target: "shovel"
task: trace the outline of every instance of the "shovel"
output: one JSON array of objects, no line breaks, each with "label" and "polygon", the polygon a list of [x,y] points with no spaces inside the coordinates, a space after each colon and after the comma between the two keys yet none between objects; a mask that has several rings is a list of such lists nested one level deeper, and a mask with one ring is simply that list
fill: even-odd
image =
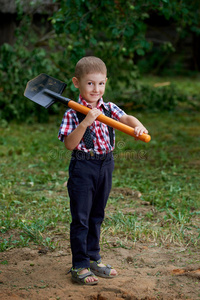
[{"label": "shovel", "polygon": [[[59,80],[42,73],[33,79],[28,82],[24,94],[24,96],[28,98],[34,102],[46,108],[48,108],[56,102],[58,101],[77,111],[86,115],[91,109],[65,97],[61,96],[67,84]],[[123,132],[129,135],[137,138],[147,143],[151,140],[151,136],[147,134],[143,134],[137,137],[134,133],[134,129],[133,128],[115,120],[106,116],[102,114],[97,117],[96,119],[105,124]]]}]

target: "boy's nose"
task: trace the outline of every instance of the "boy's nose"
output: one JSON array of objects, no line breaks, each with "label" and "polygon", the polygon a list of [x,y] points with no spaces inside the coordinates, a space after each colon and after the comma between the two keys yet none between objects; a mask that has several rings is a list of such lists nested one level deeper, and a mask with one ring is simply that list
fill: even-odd
[{"label": "boy's nose", "polygon": [[98,92],[99,90],[99,86],[98,85],[94,85],[94,91]]}]

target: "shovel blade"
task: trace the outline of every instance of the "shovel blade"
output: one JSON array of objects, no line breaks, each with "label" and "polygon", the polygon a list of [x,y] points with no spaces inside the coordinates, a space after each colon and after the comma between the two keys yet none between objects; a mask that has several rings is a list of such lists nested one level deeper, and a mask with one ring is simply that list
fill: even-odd
[{"label": "shovel blade", "polygon": [[45,90],[49,90],[60,95],[62,94],[67,84],[46,74],[42,73],[33,79],[28,82],[24,93],[24,96],[28,98],[34,102],[46,108],[48,108],[53,104],[56,102],[55,97],[51,96],[51,95],[44,92]]}]

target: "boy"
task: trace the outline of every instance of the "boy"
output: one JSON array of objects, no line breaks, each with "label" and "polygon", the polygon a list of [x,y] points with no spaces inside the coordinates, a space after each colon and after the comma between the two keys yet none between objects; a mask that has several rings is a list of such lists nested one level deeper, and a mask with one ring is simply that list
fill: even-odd
[{"label": "boy", "polygon": [[105,104],[102,97],[104,93],[107,80],[107,70],[103,61],[96,57],[90,56],[84,57],[78,61],[75,70],[75,75],[72,79],[74,86],[79,89],[80,94],[78,103],[92,108],[86,116],[78,113],[72,109],[67,110],[62,121],[59,132],[59,139],[64,142],[65,146],[68,150],[72,150],[72,156],[69,169],[68,191],[70,199],[70,208],[72,217],[72,221],[70,227],[70,238],[72,254],[72,266],[71,270],[72,280],[81,284],[92,285],[98,283],[98,279],[95,275],[107,278],[112,278],[117,276],[117,272],[109,265],[105,265],[101,262],[99,242],[100,236],[100,228],[104,218],[104,211],[111,188],[112,182],[112,173],[114,168],[114,164],[112,152],[115,144],[115,134],[113,129],[95,119],[102,113],[134,128],[137,137],[144,133],[148,133],[147,129],[134,117],[127,114],[117,106],[110,102]]}]

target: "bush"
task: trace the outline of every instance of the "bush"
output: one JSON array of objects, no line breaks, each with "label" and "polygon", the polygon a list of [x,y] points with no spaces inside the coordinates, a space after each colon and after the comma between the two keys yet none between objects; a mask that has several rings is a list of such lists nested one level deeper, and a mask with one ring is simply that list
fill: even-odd
[{"label": "bush", "polygon": [[161,87],[156,87],[158,88],[147,86],[149,85],[140,85],[138,93],[134,99],[134,104],[139,108],[155,111],[173,110],[177,107],[180,102],[186,102],[187,100],[187,96],[180,92],[175,86],[176,85],[172,85]]},{"label": "bush", "polygon": [[200,97],[198,94],[192,94],[188,95],[185,91],[180,90],[175,84],[167,85],[169,86],[161,86],[157,87],[151,86],[147,84],[138,83],[136,82],[133,89],[125,91],[121,94],[117,91],[114,93],[108,91],[106,94],[108,100],[114,102],[123,107],[128,109],[141,110],[145,110],[157,112],[160,111],[173,111],[179,107],[186,108],[186,109],[190,108],[199,109]]},{"label": "bush", "polygon": [[[67,90],[67,97],[75,100],[77,95],[71,81],[76,63],[83,55],[95,55],[101,57],[105,62],[108,68],[108,82],[106,95],[109,100],[121,104],[127,104],[134,109],[173,110],[181,102],[188,101],[188,97],[173,86],[157,88],[137,84],[132,92],[125,92],[138,77],[138,68],[134,62],[136,56],[143,56],[151,50],[151,44],[146,39],[146,25],[144,21],[148,19],[153,5],[153,9],[160,12],[168,20],[171,16],[177,16],[172,12],[180,9],[174,2],[172,7],[168,5],[168,1],[152,1],[147,5],[140,1],[134,6],[130,0],[125,3],[116,0],[113,7],[113,1],[73,1],[52,1],[60,7],[50,19],[45,13],[36,26],[33,20],[35,12],[40,1],[32,2],[29,7],[30,11],[24,14],[21,1],[17,0],[17,6],[18,12],[17,19],[16,42],[13,46],[5,44],[0,48],[0,118],[7,121],[15,119],[19,121],[32,120],[36,117],[40,121],[45,121],[49,114],[58,111],[58,105],[55,105],[48,111],[27,99],[23,95],[27,82],[41,73],[46,73],[51,76],[64,81],[68,84]],[[170,43],[165,43],[162,54],[172,51]],[[189,11],[185,10],[185,3],[180,8],[188,16],[187,21],[191,22]],[[197,103],[200,96],[195,95]],[[180,20],[176,20],[178,25]]]},{"label": "bush", "polygon": [[7,45],[9,44],[4,44],[0,49],[0,78],[1,82],[0,91],[0,118],[4,119],[9,121],[15,119],[21,121],[37,116],[39,120],[47,117],[46,110],[35,104],[23,96],[26,85],[28,81],[42,72],[57,74],[59,70],[55,67],[47,56],[46,51],[43,49],[37,48],[31,51],[29,51],[26,47],[17,45],[13,46]]}]

